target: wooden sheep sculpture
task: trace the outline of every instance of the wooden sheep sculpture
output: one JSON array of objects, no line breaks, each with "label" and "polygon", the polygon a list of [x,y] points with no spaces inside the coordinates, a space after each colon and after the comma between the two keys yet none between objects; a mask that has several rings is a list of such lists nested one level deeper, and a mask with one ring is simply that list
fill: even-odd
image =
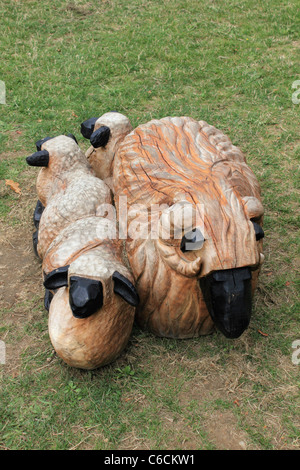
[{"label": "wooden sheep sculpture", "polygon": [[[114,122],[126,121],[119,113],[107,113],[97,120],[89,120],[82,124],[82,135],[91,138],[92,147],[87,152],[87,157],[93,155],[92,165],[98,168],[106,168],[105,178],[112,177],[112,186],[121,231],[126,232],[126,250],[140,300],[136,313],[136,319],[140,326],[160,336],[180,338],[188,338],[212,332],[215,326],[228,338],[238,338],[250,323],[252,298],[262,262],[263,212],[258,181],[246,163],[244,155],[221,131],[203,121],[199,121],[186,117],[168,117],[141,125],[132,131],[128,123],[122,140],[110,151],[110,129],[114,127]],[[188,212],[187,223],[179,223]]]},{"label": "wooden sheep sculpture", "polygon": [[96,175],[107,183],[111,188],[112,184],[111,177],[112,177],[114,157],[121,143],[127,134],[132,131],[132,126],[128,118],[121,113],[113,112],[107,112],[99,118],[91,118],[81,124],[81,133],[85,138],[89,138],[92,145],[86,152],[86,157],[93,168]]},{"label": "wooden sheep sculpture", "polygon": [[[34,219],[37,230],[34,239],[37,253],[42,260],[44,283],[46,293],[51,292],[53,296],[49,309],[49,335],[54,348],[59,356],[69,365],[85,369],[93,369],[104,365],[114,360],[127,344],[132,328],[138,296],[134,287],[132,274],[124,263],[122,253],[122,242],[116,238],[116,226],[113,211],[111,191],[105,183],[95,176],[91,167],[76,142],[68,136],[60,136],[53,138],[46,138],[37,143],[37,152],[26,158],[29,165],[42,167],[37,177],[37,191],[39,199],[34,215]],[[46,305],[51,300],[47,297]]]}]

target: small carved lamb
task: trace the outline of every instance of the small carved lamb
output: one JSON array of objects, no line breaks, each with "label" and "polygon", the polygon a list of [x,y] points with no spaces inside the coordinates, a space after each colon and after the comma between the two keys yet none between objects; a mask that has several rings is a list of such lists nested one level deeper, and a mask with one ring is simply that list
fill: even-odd
[{"label": "small carved lamb", "polygon": [[95,176],[91,167],[76,142],[68,136],[60,136],[53,138],[46,138],[37,143],[37,152],[26,158],[29,165],[41,167],[37,180],[37,191],[39,199],[34,215],[35,224],[38,229],[35,238],[37,245],[36,250],[42,261],[45,291],[54,294],[49,307],[49,335],[54,348],[59,356],[69,365],[85,369],[94,369],[109,363],[117,357],[127,344],[132,328],[138,297],[131,272],[125,265],[122,253],[122,241],[117,239],[115,222],[112,203],[111,191],[103,181]]},{"label": "small carved lamb", "polygon": [[81,125],[81,132],[84,137],[90,139],[91,145],[85,154],[87,159],[93,168],[97,177],[103,179],[111,188],[113,184],[111,180],[113,171],[114,158],[119,147],[126,135],[133,130],[131,123],[127,117],[120,113],[113,111],[105,114],[98,118],[91,118],[85,121]]},{"label": "small carved lamb", "polygon": [[[86,121],[82,125],[82,134],[90,139],[93,148],[88,150],[87,156],[93,155],[92,167],[106,168],[105,177],[112,177],[112,184],[119,223],[122,229],[124,206],[121,202],[125,197],[128,216],[125,223],[128,234],[126,248],[129,262],[135,279],[140,302],[136,312],[136,319],[141,326],[160,336],[186,338],[211,333],[215,326],[228,338],[238,338],[250,323],[252,298],[262,262],[263,212],[258,181],[248,166],[242,152],[219,130],[205,122],[186,117],[168,117],[141,125],[132,131],[128,119],[126,131],[111,152],[110,138],[114,135],[115,122],[126,122],[126,118],[118,113],[107,113],[97,120]],[[177,222],[184,216],[186,208],[190,214],[189,223],[184,225]],[[138,225],[143,236],[135,236],[132,229]],[[153,233],[153,214],[158,222]],[[147,210],[139,213],[137,205],[143,206]]]}]

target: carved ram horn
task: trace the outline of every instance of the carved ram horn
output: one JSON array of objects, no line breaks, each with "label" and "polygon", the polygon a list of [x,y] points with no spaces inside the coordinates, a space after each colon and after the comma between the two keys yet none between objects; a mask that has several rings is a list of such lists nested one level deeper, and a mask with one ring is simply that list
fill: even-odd
[{"label": "carved ram horn", "polygon": [[199,257],[193,260],[187,260],[183,258],[173,246],[169,246],[158,240],[156,245],[160,254],[166,263],[175,271],[184,276],[189,277],[193,277],[198,275],[201,268],[201,258]]},{"label": "carved ram horn", "polygon": [[246,196],[242,198],[242,202],[246,213],[250,219],[258,220],[262,217],[264,213],[264,209],[261,202],[257,197],[251,196]]}]

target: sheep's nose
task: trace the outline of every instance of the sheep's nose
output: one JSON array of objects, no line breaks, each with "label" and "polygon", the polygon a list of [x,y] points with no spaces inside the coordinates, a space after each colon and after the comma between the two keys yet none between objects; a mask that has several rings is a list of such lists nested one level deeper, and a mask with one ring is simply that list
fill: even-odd
[{"label": "sheep's nose", "polygon": [[101,281],[85,278],[77,276],[70,276],[69,300],[71,309],[75,318],[87,318],[101,308],[103,304],[103,287]]}]

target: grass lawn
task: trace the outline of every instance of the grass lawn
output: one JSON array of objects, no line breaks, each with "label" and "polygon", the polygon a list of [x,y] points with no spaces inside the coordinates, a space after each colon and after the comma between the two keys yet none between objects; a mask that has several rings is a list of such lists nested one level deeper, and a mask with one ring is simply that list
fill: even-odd
[{"label": "grass lawn", "polygon": [[[0,364],[0,449],[271,449],[299,449],[299,355],[291,345],[300,338],[297,275],[299,271],[299,105],[293,83],[300,79],[299,58],[299,3],[295,0],[269,0],[255,2],[248,0],[143,0],[37,1],[1,0],[0,78],[6,85],[6,104],[0,104],[0,336],[6,347],[6,364]],[[43,307],[43,293],[40,264],[33,255],[31,239],[33,228],[32,215],[36,200],[35,181],[37,170],[27,167],[25,157],[35,151],[35,141],[48,135],[75,134],[82,149],[86,150],[88,143],[80,134],[80,123],[87,118],[100,115],[109,110],[116,110],[128,116],[134,126],[158,117],[185,115],[208,122],[224,131],[245,154],[248,162],[260,181],[265,212],[265,261],[261,274],[250,327],[238,340],[228,340],[219,333],[191,340],[168,340],[155,337],[135,326],[127,349],[117,361],[107,367],[91,372],[71,369],[56,356],[48,336],[47,315]],[[16,193],[5,183],[8,179],[19,183],[21,193]]]}]

